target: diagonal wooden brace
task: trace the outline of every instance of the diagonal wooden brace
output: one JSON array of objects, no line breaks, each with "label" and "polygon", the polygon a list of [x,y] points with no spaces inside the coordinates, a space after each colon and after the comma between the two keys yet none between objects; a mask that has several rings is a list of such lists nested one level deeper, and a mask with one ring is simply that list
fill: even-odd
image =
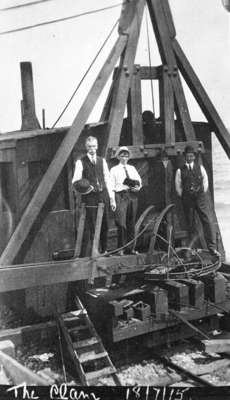
[{"label": "diagonal wooden brace", "polygon": [[100,239],[101,229],[102,222],[104,210],[104,203],[99,203],[98,206],[96,221],[95,227],[94,238],[92,248],[92,273],[90,279],[89,277],[89,282],[92,286],[94,282],[95,272],[96,274],[97,265],[96,258],[98,254],[99,243]]},{"label": "diagonal wooden brace", "polygon": [[74,256],[75,258],[80,256],[82,244],[83,236],[84,232],[86,215],[86,210],[85,205],[83,202],[81,205],[80,212],[79,225],[78,223],[77,238],[75,247]]}]

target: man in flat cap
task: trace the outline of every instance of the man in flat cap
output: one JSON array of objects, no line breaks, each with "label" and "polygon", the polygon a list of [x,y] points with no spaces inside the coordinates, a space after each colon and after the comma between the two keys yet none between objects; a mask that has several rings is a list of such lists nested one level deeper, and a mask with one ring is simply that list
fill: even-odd
[{"label": "man in flat cap", "polygon": [[[130,157],[130,152],[127,146],[122,146],[117,150],[116,155],[119,161],[119,164],[110,169],[110,182],[113,193],[113,197],[111,202],[112,208],[115,214],[115,220],[118,230],[118,248],[123,247],[128,242],[134,238],[134,232],[138,202],[137,193],[140,189],[142,185],[141,177],[135,167],[127,163]],[[128,250],[126,247],[126,252],[132,253],[136,253],[131,245]],[[123,248],[119,253],[121,255],[125,254]]]},{"label": "man in flat cap", "polygon": [[110,187],[110,183],[109,170],[105,159],[97,155],[98,143],[97,139],[91,135],[86,139],[85,146],[86,146],[87,154],[80,159],[76,161],[74,174],[73,177],[72,182],[74,189],[84,196],[84,202],[86,205],[86,218],[89,229],[91,243],[93,240],[94,236],[97,211],[97,207],[100,202],[104,203],[104,211],[102,223],[100,240],[101,252],[104,253],[107,251],[108,213],[109,215],[109,198],[113,196]]},{"label": "man in flat cap", "polygon": [[194,224],[194,213],[197,212],[203,227],[204,235],[210,254],[220,256],[216,249],[216,234],[213,223],[213,214],[210,200],[207,194],[208,190],[208,177],[205,169],[203,165],[199,165],[196,159],[194,148],[188,145],[185,149],[185,162],[183,166],[176,171],[175,184],[177,193],[182,199],[183,207],[191,241],[193,239],[196,230]]}]

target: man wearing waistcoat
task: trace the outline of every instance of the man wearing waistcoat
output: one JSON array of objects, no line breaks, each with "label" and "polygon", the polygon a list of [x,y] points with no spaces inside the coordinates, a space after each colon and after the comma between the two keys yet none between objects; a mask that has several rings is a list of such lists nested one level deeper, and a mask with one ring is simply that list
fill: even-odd
[{"label": "man wearing waistcoat", "polygon": [[208,197],[208,177],[204,166],[197,163],[194,150],[192,146],[187,146],[185,149],[185,164],[180,168],[176,170],[175,183],[177,194],[181,197],[190,238],[192,240],[195,230],[194,222],[195,224],[194,215],[195,211],[197,212],[203,227],[204,235],[210,254],[220,256],[216,249],[216,233],[213,225],[213,221],[211,203]]},{"label": "man wearing waistcoat", "polygon": [[86,145],[87,154],[80,159],[76,161],[74,174],[72,181],[74,188],[82,194],[84,202],[86,206],[86,220],[88,224],[91,242],[93,242],[97,212],[97,207],[100,202],[104,203],[104,212],[102,221],[100,241],[101,252],[106,254],[107,248],[108,216],[109,212],[109,199],[111,196],[109,172],[106,160],[104,158],[97,156],[98,143],[96,138],[90,135],[86,140],[85,147]]}]

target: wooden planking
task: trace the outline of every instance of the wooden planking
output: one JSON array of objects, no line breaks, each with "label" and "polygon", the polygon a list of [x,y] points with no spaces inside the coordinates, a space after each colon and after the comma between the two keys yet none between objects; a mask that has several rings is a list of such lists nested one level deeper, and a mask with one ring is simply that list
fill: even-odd
[{"label": "wooden planking", "polygon": [[110,115],[109,118],[109,127],[107,148],[115,146],[119,144],[121,130],[130,86],[132,76],[134,67],[134,63],[136,52],[137,45],[139,37],[140,29],[143,13],[145,2],[144,0],[139,0],[135,8],[135,15],[130,26],[128,39],[126,48],[124,53],[122,57],[120,68],[120,72],[117,83],[114,97],[112,102]]},{"label": "wooden planking", "polygon": [[112,71],[116,63],[126,44],[127,40],[126,36],[120,36],[114,46],[107,60],[98,75],[94,83],[78,113],[69,131],[66,135],[57,151],[57,152],[42,180],[31,201],[24,213],[9,242],[2,254],[0,260],[0,265],[7,265],[12,264],[27,236],[39,213],[63,168],[74,146],[77,141],[84,126],[90,114]]},{"label": "wooden planking", "polygon": [[142,100],[141,91],[141,82],[138,65],[137,67],[136,65],[136,69],[132,77],[131,85],[130,90],[128,101],[128,117],[131,121],[132,137],[132,142],[134,145],[139,144],[143,144],[143,136],[142,113],[142,103],[141,98]]},{"label": "wooden planking", "polygon": [[173,46],[179,67],[182,74],[185,80],[198,103],[202,110],[205,116],[212,126],[214,130],[228,157],[230,158],[230,136],[228,131],[224,125],[218,113],[213,104],[209,98],[205,90],[196,74],[184,53],[178,42],[175,39],[173,42]]}]

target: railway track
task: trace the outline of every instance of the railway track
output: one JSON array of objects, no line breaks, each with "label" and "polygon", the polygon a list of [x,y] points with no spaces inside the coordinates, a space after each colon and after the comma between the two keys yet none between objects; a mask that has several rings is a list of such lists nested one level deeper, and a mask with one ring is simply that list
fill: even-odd
[{"label": "railway track", "polygon": [[[153,386],[180,386],[203,387],[213,387],[226,386],[230,385],[230,354],[208,353],[201,349],[202,343],[198,340],[194,343],[187,340],[177,343],[174,348],[162,349],[147,349],[142,348],[142,351],[133,358],[126,354],[126,363],[128,359],[128,364],[117,366],[118,375],[122,385]],[[131,348],[128,353],[133,353]]]},{"label": "railway track", "polygon": [[[177,343],[174,347],[148,348],[145,335],[124,342],[114,343],[111,348],[102,349],[100,342],[100,337],[96,336],[98,350],[88,348],[86,354],[82,353],[79,360],[89,362],[99,362],[102,355],[110,358],[111,362],[107,359],[110,376],[98,374],[96,385],[120,385],[125,386],[129,385],[154,386],[194,386],[203,387],[226,386],[230,385],[230,355],[226,352],[221,354],[205,352],[202,339],[223,337],[223,335],[213,336],[209,334],[201,335],[201,331],[197,328],[196,336],[198,339],[192,341],[185,339]],[[1,384],[12,384],[27,381],[31,384],[47,385],[64,382],[75,385],[83,384],[79,378],[79,368],[69,368],[61,356],[60,349],[66,354],[66,345],[59,340],[56,321],[54,320],[47,323],[0,331],[0,345],[4,341],[11,340],[14,347],[11,361],[8,354],[4,355],[4,350],[0,352],[0,361],[1,371],[0,376]],[[84,339],[82,335],[85,329],[84,322],[90,325],[91,335],[95,334],[89,321],[82,312],[77,325],[68,322],[68,329],[71,335],[74,331],[74,339],[80,332],[81,336],[81,344]],[[230,333],[226,331],[224,337],[230,339]],[[93,366],[93,371],[102,369]],[[47,344],[42,346],[44,337]],[[63,363],[66,371],[66,375],[63,371]],[[12,371],[16,371],[12,376]]]},{"label": "railway track", "polygon": [[[184,343],[179,343],[172,349],[157,351],[154,349],[139,348],[134,357],[129,354],[135,351],[131,347],[128,352],[125,346],[120,346],[119,350],[113,349],[110,354],[117,372],[117,374],[106,375],[99,378],[96,384],[109,386],[113,385],[131,386],[135,385],[146,386],[183,386],[210,387],[225,386],[230,385],[230,356],[227,354],[222,355],[218,354],[209,354],[199,350],[199,346],[188,342]],[[57,359],[55,367],[47,361],[40,362],[40,368],[39,372],[28,368],[28,360],[33,359],[33,354],[25,356],[22,364],[22,358],[14,360],[0,352],[0,356],[1,374],[0,373],[1,384],[18,384],[25,381],[29,384],[42,385],[47,385],[58,383],[67,382],[66,377],[62,373],[61,359]],[[77,372],[67,368],[68,373],[68,383],[75,385],[82,385]],[[113,379],[115,375],[118,379]]]}]

